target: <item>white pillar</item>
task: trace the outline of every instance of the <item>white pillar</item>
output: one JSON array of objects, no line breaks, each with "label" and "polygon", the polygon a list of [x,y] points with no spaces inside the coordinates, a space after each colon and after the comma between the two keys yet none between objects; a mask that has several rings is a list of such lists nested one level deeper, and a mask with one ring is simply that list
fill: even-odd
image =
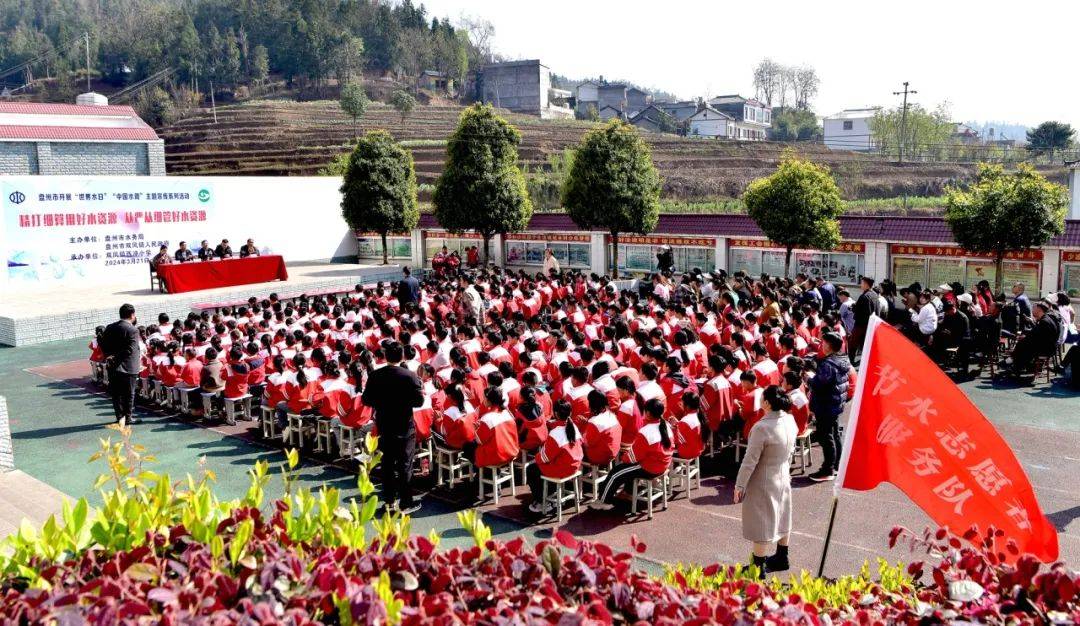
[{"label": "white pillar", "polygon": [[491,260],[498,266],[503,266],[505,249],[504,246],[504,239],[502,235],[497,234],[492,237],[490,242],[491,246]]},{"label": "white pillar", "polygon": [[601,276],[608,273],[607,247],[605,244],[605,237],[606,233],[593,231],[591,235],[590,249],[591,271]]},{"label": "white pillar", "polygon": [[1041,297],[1051,292],[1057,292],[1060,288],[1060,279],[1061,249],[1056,247],[1044,247],[1039,289]]},{"label": "white pillar", "polygon": [[1080,219],[1080,166],[1073,164],[1069,170],[1070,206],[1068,214],[1068,219]]},{"label": "white pillar", "polygon": [[425,239],[422,228],[416,227],[411,232],[411,255],[410,262],[412,267],[423,268],[424,264],[424,253]]},{"label": "white pillar", "polygon": [[717,237],[715,249],[715,270],[723,270],[727,271],[728,261],[728,238],[724,237]]},{"label": "white pillar", "polygon": [[864,266],[864,274],[873,278],[879,282],[885,278],[891,278],[889,264],[889,244],[882,242],[867,242],[865,247]]}]

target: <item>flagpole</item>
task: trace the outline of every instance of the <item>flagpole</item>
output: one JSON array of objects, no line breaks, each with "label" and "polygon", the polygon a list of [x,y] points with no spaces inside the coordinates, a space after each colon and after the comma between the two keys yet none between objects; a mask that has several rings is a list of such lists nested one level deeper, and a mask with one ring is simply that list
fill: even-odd
[{"label": "flagpole", "polygon": [[834,495],[832,502],[831,510],[828,527],[826,533],[817,575],[818,579],[823,576],[827,556],[832,534],[839,501],[838,496]]}]

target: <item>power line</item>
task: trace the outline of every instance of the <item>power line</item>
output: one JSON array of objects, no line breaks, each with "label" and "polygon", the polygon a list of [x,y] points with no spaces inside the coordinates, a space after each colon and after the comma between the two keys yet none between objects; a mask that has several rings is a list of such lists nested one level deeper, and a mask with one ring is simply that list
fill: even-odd
[{"label": "power line", "polygon": [[918,92],[914,90],[909,90],[909,81],[903,81],[903,92],[893,92],[893,95],[899,95],[903,94],[903,103],[901,125],[901,134],[899,146],[899,162],[903,163],[904,144],[906,140],[906,121],[908,106],[908,94],[917,94]]}]

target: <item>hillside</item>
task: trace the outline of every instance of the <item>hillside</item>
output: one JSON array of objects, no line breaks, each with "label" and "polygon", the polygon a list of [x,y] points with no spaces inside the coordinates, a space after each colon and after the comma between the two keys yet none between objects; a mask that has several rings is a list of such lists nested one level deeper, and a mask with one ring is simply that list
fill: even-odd
[{"label": "hillside", "polygon": [[[297,102],[287,101],[257,101],[218,108],[216,124],[208,111],[158,130],[166,144],[166,165],[170,175],[313,175],[347,148],[353,134],[352,121],[342,113],[336,101]],[[876,157],[848,152],[833,152],[819,144],[756,143],[695,139],[646,133],[655,161],[664,179],[664,197],[691,202],[738,196],[749,181],[772,172],[786,147],[794,147],[799,153],[832,169],[847,199],[940,195],[945,185],[968,179],[975,167],[967,164],[895,164]],[[409,140],[416,164],[418,183],[433,184],[441,170],[445,152],[444,141],[456,125],[461,106],[421,106],[403,122],[393,108],[373,102],[357,127],[358,132],[384,127],[400,140]],[[543,121],[533,117],[506,114],[522,133],[521,160],[533,170],[546,166],[547,156],[577,143],[592,123],[576,121]],[[1061,169],[1043,171],[1053,179],[1064,183],[1065,173]]]}]

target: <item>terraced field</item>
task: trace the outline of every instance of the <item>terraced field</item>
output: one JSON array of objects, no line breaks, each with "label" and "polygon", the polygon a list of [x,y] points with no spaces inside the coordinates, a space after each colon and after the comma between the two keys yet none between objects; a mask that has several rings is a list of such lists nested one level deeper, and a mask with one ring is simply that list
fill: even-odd
[{"label": "terraced field", "polygon": [[[210,112],[190,117],[157,131],[165,139],[167,171],[174,175],[312,175],[347,148],[354,134],[352,121],[342,113],[336,101],[297,102],[269,100],[219,107],[216,124]],[[739,195],[748,182],[772,171],[785,148],[792,147],[805,156],[830,166],[848,199],[940,194],[945,185],[969,178],[974,166],[951,164],[894,164],[875,157],[847,152],[833,152],[818,144],[749,143],[646,134],[656,163],[664,178],[665,196],[686,201]],[[357,126],[357,133],[383,127],[400,140],[411,140],[419,183],[433,184],[441,171],[446,150],[441,143],[455,127],[461,106],[421,106],[403,123],[399,115],[387,105],[373,102]],[[524,135],[519,156],[532,170],[545,168],[547,155],[576,144],[591,124],[577,121],[542,121],[534,117],[506,114]],[[1050,177],[1064,181],[1064,171],[1048,170]]]}]

